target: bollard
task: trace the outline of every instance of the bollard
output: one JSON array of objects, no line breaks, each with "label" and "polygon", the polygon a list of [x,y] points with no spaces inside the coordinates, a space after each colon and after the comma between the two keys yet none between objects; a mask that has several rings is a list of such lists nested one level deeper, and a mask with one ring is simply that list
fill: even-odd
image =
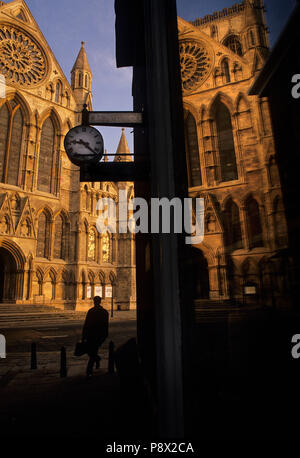
[{"label": "bollard", "polygon": [[66,351],[65,347],[62,347],[61,349],[61,353],[60,370],[60,377],[63,378],[67,376],[67,364],[66,355]]},{"label": "bollard", "polygon": [[36,343],[32,343],[31,346],[31,370],[33,370],[37,369],[37,360],[36,347]]},{"label": "bollard", "polygon": [[114,345],[113,341],[110,341],[109,346],[109,350],[108,367],[108,373],[110,374],[114,374]]}]

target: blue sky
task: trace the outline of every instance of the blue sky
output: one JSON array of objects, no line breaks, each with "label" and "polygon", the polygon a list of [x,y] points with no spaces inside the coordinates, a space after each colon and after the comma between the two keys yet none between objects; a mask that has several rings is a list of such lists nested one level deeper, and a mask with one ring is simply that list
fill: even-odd
[{"label": "blue sky", "polygon": [[[116,69],[115,64],[114,9],[114,0],[27,0],[27,4],[46,38],[66,76],[70,82],[70,72],[80,48],[81,41],[85,41],[88,58],[93,74],[93,109],[101,111],[110,110],[132,110],[131,83],[132,72],[130,68]],[[230,6],[236,1],[225,0],[177,0],[178,15],[187,20],[191,20]],[[297,0],[266,0],[267,14],[267,22],[271,32],[270,37],[271,45],[273,45],[295,4]],[[110,152],[115,152],[121,135],[121,129],[111,128],[100,128],[104,138],[105,148]],[[126,134],[129,146],[132,151],[132,129],[126,129]]]}]

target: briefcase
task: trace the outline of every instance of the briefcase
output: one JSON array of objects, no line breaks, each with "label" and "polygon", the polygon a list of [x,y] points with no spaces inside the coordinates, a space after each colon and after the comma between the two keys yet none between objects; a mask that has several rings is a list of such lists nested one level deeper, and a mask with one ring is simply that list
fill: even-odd
[{"label": "briefcase", "polygon": [[80,341],[82,342],[77,342],[75,347],[74,356],[81,356],[87,353],[87,344],[88,343]]}]

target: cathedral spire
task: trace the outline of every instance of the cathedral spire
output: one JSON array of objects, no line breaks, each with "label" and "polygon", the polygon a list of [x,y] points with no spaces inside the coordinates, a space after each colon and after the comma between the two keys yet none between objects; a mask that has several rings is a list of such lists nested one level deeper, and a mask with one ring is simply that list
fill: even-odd
[{"label": "cathedral spire", "polygon": [[82,41],[80,50],[77,57],[71,72],[71,84],[74,94],[79,106],[80,111],[85,103],[86,103],[90,111],[92,107],[91,102],[92,74],[88,60],[85,48],[85,43],[86,42]]},{"label": "cathedral spire", "polygon": [[256,54],[259,53],[262,61],[261,64],[262,65],[267,56],[268,52],[269,44],[267,33],[267,29],[265,21],[264,8],[264,2],[261,0],[245,0],[245,16],[244,14],[245,21],[244,28],[246,32],[245,38],[245,58],[248,54],[250,61],[256,60]]},{"label": "cathedral spire", "polygon": [[86,71],[90,73],[91,73],[91,71],[88,60],[87,55],[85,49],[85,43],[83,40],[81,43],[81,48],[79,52],[76,60],[72,69],[72,72],[76,70]]},{"label": "cathedral spire", "polygon": [[131,162],[133,161],[128,145],[125,134],[125,130],[126,129],[122,128],[122,133],[117,150],[115,156],[114,161],[117,162]]}]

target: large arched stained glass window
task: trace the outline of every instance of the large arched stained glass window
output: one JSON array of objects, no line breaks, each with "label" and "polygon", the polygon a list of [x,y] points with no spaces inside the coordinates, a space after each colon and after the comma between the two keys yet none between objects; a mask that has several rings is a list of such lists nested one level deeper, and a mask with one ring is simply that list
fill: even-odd
[{"label": "large arched stained glass window", "polygon": [[219,156],[221,173],[221,181],[225,182],[235,180],[238,178],[236,160],[234,143],[231,119],[230,113],[227,107],[223,103],[219,102],[216,108],[215,117],[217,131],[218,141]]},{"label": "large arched stained glass window", "polygon": [[242,46],[240,41],[238,37],[235,35],[230,35],[225,39],[224,44],[224,45],[230,49],[232,51],[240,56],[244,55],[243,54]]},{"label": "large arched stained glass window", "polygon": [[0,112],[0,178],[3,183],[4,179],[4,173],[5,165],[6,151],[8,132],[8,130],[10,114],[9,110],[6,104],[5,104],[1,107]]},{"label": "large arched stained glass window", "polygon": [[190,186],[193,187],[202,185],[202,181],[200,161],[199,152],[197,130],[196,123],[194,118],[192,114],[188,113],[185,123],[185,131],[187,150],[188,169]]},{"label": "large arched stained glass window", "polygon": [[89,231],[88,238],[88,261],[96,261],[96,233],[94,229],[92,229]]},{"label": "large arched stained glass window", "polygon": [[108,233],[106,232],[102,237],[102,260],[104,263],[108,263],[110,260],[110,238]]},{"label": "large arched stained glass window", "polygon": [[0,179],[2,182],[17,186],[19,185],[20,177],[19,178],[22,146],[22,142],[24,127],[24,120],[20,106],[14,101],[10,101],[3,105],[0,110]]},{"label": "large arched stained glass window", "polygon": [[60,215],[56,218],[54,228],[54,238],[53,257],[56,259],[65,259],[65,240],[66,236],[65,231],[65,224],[62,215]]},{"label": "large arched stained glass window", "polygon": [[51,118],[47,118],[43,125],[41,135],[39,158],[38,175],[37,189],[49,193],[54,193],[55,191],[54,187],[56,179],[55,154],[55,129]]},{"label": "large arched stained glass window", "polygon": [[228,83],[231,81],[230,71],[229,66],[228,59],[224,59],[222,62],[222,72],[224,76],[225,82]]}]

